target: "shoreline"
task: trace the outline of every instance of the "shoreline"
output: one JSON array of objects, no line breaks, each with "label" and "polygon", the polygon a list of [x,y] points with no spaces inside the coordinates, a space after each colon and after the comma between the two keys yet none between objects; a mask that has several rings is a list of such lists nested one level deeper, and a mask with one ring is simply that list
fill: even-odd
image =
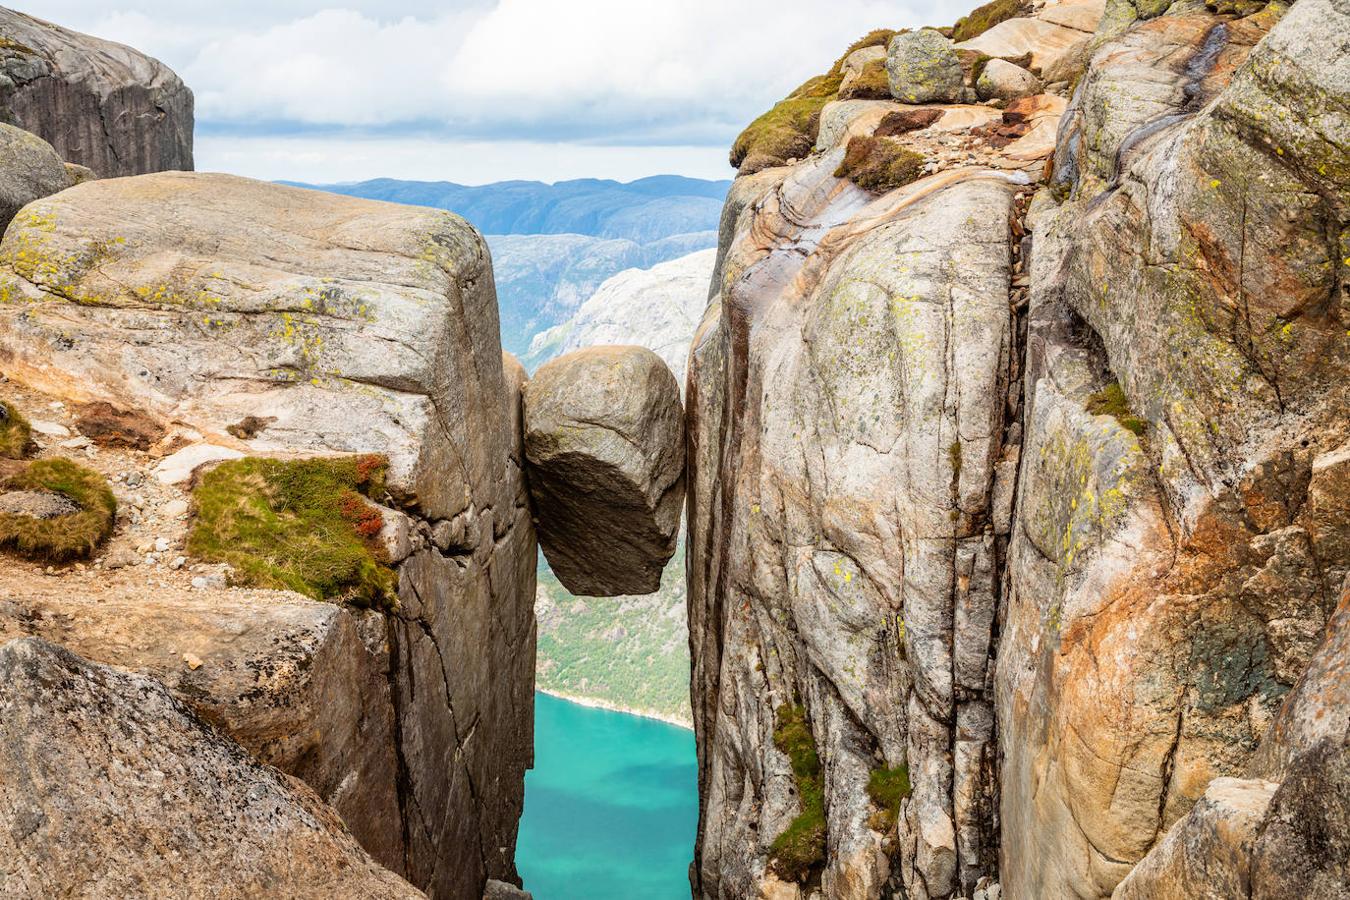
[{"label": "shoreline", "polygon": [[689,731],[693,731],[692,723],[669,715],[645,710],[640,710],[622,706],[608,701],[592,698],[581,697],[543,688],[536,685],[535,690],[546,695],[582,706],[620,713],[658,721]]}]

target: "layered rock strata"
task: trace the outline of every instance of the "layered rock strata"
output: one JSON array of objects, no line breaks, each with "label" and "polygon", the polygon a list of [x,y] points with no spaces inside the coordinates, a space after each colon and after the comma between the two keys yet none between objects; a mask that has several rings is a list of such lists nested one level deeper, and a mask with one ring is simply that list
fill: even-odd
[{"label": "layered rock strata", "polygon": [[103,178],[193,168],[193,95],[176,74],[163,64],[127,46],[81,34],[13,10],[0,8],[0,120],[34,133],[51,143],[64,160],[90,169]]}]

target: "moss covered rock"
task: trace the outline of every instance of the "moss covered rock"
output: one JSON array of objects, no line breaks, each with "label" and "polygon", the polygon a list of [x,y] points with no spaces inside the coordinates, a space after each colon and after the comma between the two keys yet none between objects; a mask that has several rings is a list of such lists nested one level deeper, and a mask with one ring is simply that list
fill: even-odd
[{"label": "moss covered rock", "polygon": [[965,90],[964,74],[960,60],[951,41],[934,29],[921,29],[916,31],[897,34],[889,43],[886,67],[891,95],[898,100],[908,103],[948,103],[963,100]]}]

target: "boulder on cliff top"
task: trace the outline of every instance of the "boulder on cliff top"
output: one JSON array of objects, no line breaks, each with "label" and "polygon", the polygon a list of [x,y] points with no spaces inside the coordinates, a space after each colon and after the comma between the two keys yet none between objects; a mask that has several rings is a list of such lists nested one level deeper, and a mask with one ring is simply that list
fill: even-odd
[{"label": "boulder on cliff top", "polygon": [[16,127],[0,123],[0,233],[7,226],[21,208],[31,202],[58,192],[71,186],[74,182],[61,158],[49,144],[32,133]]},{"label": "boulder on cliff top", "polygon": [[525,452],[540,541],[557,577],[573,593],[586,596],[639,595],[657,591],[664,566],[674,553],[684,494],[684,427],[679,388],[666,364],[652,351],[636,346],[595,346],[562,356],[542,366],[524,389]]},{"label": "boulder on cliff top", "polygon": [[964,74],[960,60],[950,40],[930,27],[915,31],[896,34],[889,43],[886,64],[891,94],[898,100],[908,103],[945,103],[962,101],[965,91]]},{"label": "boulder on cliff top", "polygon": [[10,9],[0,8],[0,118],[47,139],[64,159],[89,168],[107,178],[173,169],[192,170],[193,95],[177,75],[162,63],[124,45],[81,34]]},{"label": "boulder on cliff top", "polygon": [[[504,449],[491,431],[471,427],[481,416],[496,416],[502,389],[497,311],[487,248],[470,225],[449,212],[337,196],[227,176],[176,172],[88,182],[25,207],[0,246],[0,348],[8,375],[52,394],[143,411],[153,419],[188,422],[215,445],[258,453],[387,453],[390,486],[433,518],[450,518],[470,506],[506,508],[506,498],[473,495],[488,485],[495,494]],[[249,416],[274,420],[246,444],[228,430]]]},{"label": "boulder on cliff top", "polygon": [[424,895],[371,860],[334,814],[305,785],[251,759],[241,747],[215,733],[156,680],[90,663],[39,638],[22,638],[0,646],[0,861],[0,893],[9,897],[77,896],[95,886],[102,897],[271,897],[416,898]]}]

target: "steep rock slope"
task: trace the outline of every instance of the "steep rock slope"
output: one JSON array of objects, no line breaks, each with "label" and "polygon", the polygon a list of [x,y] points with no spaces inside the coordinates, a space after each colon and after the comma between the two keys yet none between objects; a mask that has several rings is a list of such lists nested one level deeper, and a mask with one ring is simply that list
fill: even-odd
[{"label": "steep rock slope", "polygon": [[0,831],[0,892],[9,897],[96,896],[143,897],[199,897],[312,896],[411,900],[424,895],[370,859],[327,807],[307,787],[254,760],[232,742],[221,738],[153,679],[88,663],[64,649],[34,637],[0,643],[0,772],[0,800],[12,825]]},{"label": "steep rock slope", "polygon": [[77,33],[16,11],[0,8],[0,119],[45,138],[66,161],[87,167],[104,178],[171,170],[193,169],[193,94],[176,75],[165,65],[127,46]]},{"label": "steep rock slope", "polygon": [[222,176],[163,173],[84,184],[24,208],[0,245],[0,341],[7,376],[67,402],[97,400],[138,411],[192,444],[162,461],[156,472],[171,481],[174,458],[188,458],[182,469],[222,456],[381,453],[388,458],[389,521],[404,529],[389,558],[397,567],[397,606],[384,619],[376,655],[386,654],[393,765],[382,773],[397,792],[398,816],[383,827],[401,832],[401,873],[436,897],[479,898],[487,877],[514,880],[513,845],[531,751],[535,540],[520,465],[519,366],[503,366],[489,258],[481,239],[461,218],[439,211],[356,200]]},{"label": "steep rock slope", "polygon": [[[1188,872],[1221,892],[1242,827],[1278,821],[1290,854],[1312,860],[1314,845],[1333,848],[1301,886],[1335,884],[1349,838],[1333,812],[1301,823],[1293,811],[1336,778],[1339,749],[1300,745],[1301,772],[1257,771],[1272,787],[1241,782],[1291,686],[1307,671],[1350,561],[1346,389],[1346,8],[1327,0],[1218,12],[1188,3],[1164,15],[1129,4],[1037,4],[955,48],[936,32],[889,38],[890,89],[970,99],[979,50],[1031,71],[1016,83],[1050,92],[985,106],[828,97],[807,126],[785,118],[834,82],[810,81],[741,136],[744,164],[726,205],[712,302],[692,352],[687,391],[690,432],[688,587],[702,814],[693,877],[700,897],[981,897],[999,876],[1004,897],[1106,897],[1152,847],[1151,868],[1175,873],[1179,847],[1193,854]],[[815,151],[782,167],[752,147],[788,147],[780,129],[800,127]],[[1213,839],[1163,836],[1212,787],[1189,826]],[[1263,796],[1282,789],[1289,799],[1268,819]]]},{"label": "steep rock slope", "polygon": [[[1241,775],[1286,692],[1306,669],[1350,561],[1345,540],[1350,501],[1344,453],[1350,420],[1345,293],[1347,93],[1350,60],[1344,4],[1303,0],[1259,43],[1280,12],[1276,6],[1241,21],[1191,11],[1134,24],[1096,50],[1061,132],[1056,183],[1070,198],[1035,221],[1025,439],[997,681],[1001,735],[1004,887],[1015,896],[1105,896],[1219,776]],[[1092,400],[1114,391],[1113,410]]]}]

